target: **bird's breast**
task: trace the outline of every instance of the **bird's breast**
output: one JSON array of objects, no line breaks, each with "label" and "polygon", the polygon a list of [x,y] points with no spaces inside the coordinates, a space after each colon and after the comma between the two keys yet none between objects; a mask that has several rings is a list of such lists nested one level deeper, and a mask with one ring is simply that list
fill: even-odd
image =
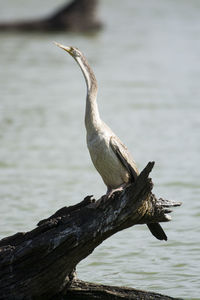
[{"label": "bird's breast", "polygon": [[87,143],[91,158],[94,165],[97,170],[100,174],[104,182],[108,187],[112,188],[116,188],[123,183],[128,182],[130,177],[129,173],[126,169],[121,163],[116,155],[112,149],[110,145],[110,141],[111,135],[107,133],[102,133],[100,132],[93,137],[87,137]]}]

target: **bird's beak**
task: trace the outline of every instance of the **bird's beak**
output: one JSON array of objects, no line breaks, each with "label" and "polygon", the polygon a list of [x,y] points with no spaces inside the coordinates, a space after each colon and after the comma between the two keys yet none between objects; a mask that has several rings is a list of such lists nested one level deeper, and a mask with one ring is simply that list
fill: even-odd
[{"label": "bird's beak", "polygon": [[70,54],[72,54],[71,51],[72,50],[71,47],[68,47],[56,42],[54,42],[55,44],[56,45],[62,49],[66,51]]}]

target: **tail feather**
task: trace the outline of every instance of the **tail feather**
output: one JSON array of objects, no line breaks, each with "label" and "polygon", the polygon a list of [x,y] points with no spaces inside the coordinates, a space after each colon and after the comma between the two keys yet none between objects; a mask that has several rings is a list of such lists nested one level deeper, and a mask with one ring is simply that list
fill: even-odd
[{"label": "tail feather", "polygon": [[148,226],[148,227],[151,232],[156,238],[160,240],[164,240],[167,241],[167,237],[164,231],[159,223],[150,223],[146,225]]}]

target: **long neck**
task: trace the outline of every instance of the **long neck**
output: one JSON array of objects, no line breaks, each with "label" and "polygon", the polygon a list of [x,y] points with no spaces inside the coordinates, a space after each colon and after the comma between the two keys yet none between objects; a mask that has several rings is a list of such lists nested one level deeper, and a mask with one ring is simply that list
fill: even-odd
[{"label": "long neck", "polygon": [[82,57],[75,58],[81,69],[85,79],[87,88],[86,106],[85,115],[85,124],[87,132],[88,133],[92,132],[97,129],[101,121],[100,119],[97,102],[96,100],[97,96],[97,82],[95,76],[86,59],[82,55]]}]

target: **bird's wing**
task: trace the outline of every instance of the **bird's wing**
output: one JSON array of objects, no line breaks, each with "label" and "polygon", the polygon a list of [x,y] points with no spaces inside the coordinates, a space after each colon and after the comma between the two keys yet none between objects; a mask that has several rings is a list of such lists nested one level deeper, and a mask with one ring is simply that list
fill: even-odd
[{"label": "bird's wing", "polygon": [[132,157],[127,148],[120,140],[117,136],[111,136],[110,141],[110,145],[112,149],[124,167],[127,169],[131,176],[132,181],[134,181],[137,177],[139,173],[137,169],[136,165]]}]

